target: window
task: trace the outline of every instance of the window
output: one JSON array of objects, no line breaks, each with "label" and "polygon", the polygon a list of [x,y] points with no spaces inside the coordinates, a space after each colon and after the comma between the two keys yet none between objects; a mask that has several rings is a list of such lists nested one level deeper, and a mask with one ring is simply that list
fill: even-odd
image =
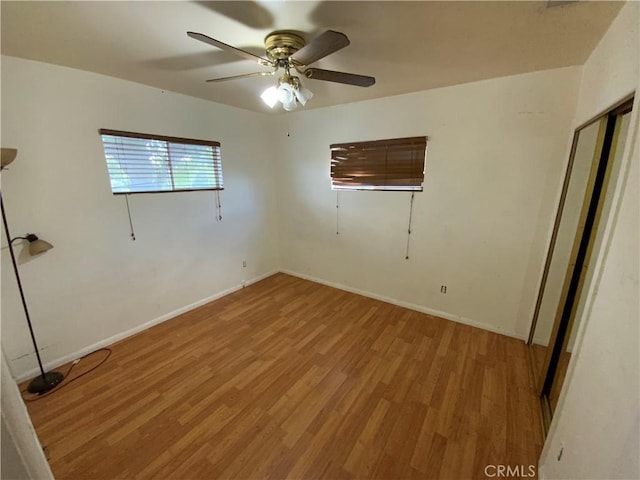
[{"label": "window", "polygon": [[352,143],[331,144],[331,168],[332,190],[383,190],[406,191],[422,191],[422,185],[424,178],[424,165],[427,136]]},{"label": "window", "polygon": [[223,182],[220,146],[217,142],[100,129],[113,194],[146,193],[205,190],[223,190]]}]

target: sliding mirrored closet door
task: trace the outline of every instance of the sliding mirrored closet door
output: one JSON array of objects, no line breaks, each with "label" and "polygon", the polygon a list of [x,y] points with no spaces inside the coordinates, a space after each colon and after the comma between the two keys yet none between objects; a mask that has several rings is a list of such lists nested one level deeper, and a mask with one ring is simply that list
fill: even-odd
[{"label": "sliding mirrored closet door", "polygon": [[545,427],[548,427],[556,407],[574,346],[578,325],[585,303],[585,294],[593,273],[591,253],[599,250],[602,239],[603,220],[611,209],[612,189],[608,188],[611,179],[618,176],[624,145],[628,131],[632,100],[628,100],[575,131],[571,154],[536,306],[529,341],[531,362],[542,404]]}]

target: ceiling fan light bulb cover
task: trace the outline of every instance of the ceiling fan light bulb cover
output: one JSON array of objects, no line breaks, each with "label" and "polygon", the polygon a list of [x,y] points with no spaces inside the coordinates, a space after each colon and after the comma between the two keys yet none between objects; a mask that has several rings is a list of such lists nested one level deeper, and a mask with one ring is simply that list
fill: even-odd
[{"label": "ceiling fan light bulb cover", "polygon": [[52,244],[46,241],[39,239],[32,241],[29,245],[29,254],[32,256],[38,255],[47,251],[53,248]]},{"label": "ceiling fan light bulb cover", "polygon": [[313,93],[305,87],[302,87],[294,91],[297,99],[304,107],[308,101],[309,100],[313,97]]},{"label": "ceiling fan light bulb cover", "polygon": [[265,90],[261,95],[262,100],[271,108],[272,108],[277,104],[278,100],[278,89],[273,86]]},{"label": "ceiling fan light bulb cover", "polygon": [[287,83],[283,83],[278,87],[277,91],[278,95],[278,99],[283,105],[288,104],[295,101],[295,99],[292,87]]},{"label": "ceiling fan light bulb cover", "polygon": [[296,109],[297,107],[297,103],[295,97],[292,96],[292,100],[289,102],[283,103],[283,107],[285,111],[292,111]]}]

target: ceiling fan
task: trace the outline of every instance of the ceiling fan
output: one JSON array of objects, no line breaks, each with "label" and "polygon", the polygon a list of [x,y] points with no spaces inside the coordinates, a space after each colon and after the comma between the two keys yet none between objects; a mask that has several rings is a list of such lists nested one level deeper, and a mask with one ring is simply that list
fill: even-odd
[{"label": "ceiling fan", "polygon": [[285,72],[278,78],[278,87],[271,87],[263,92],[261,97],[272,109],[279,101],[287,111],[295,110],[298,102],[304,106],[313,95],[309,90],[303,87],[298,76],[291,74],[296,72],[310,79],[333,82],[362,87],[369,87],[375,83],[374,77],[309,67],[313,63],[349,45],[350,41],[346,35],[329,29],[308,43],[296,32],[285,30],[271,32],[265,39],[266,56],[259,56],[227,44],[203,34],[195,32],[186,32],[189,37],[230,52],[246,59],[256,61],[261,65],[272,69],[268,71],[256,72],[206,80],[208,82],[216,82],[250,77],[275,75],[281,68]]}]

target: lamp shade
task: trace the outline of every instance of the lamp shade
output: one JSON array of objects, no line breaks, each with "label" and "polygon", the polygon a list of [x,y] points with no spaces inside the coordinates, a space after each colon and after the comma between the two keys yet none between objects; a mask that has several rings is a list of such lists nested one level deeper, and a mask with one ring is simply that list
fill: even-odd
[{"label": "lamp shade", "polygon": [[46,241],[38,239],[30,243],[29,248],[29,255],[34,256],[43,253],[53,248],[52,244]]},{"label": "lamp shade", "polygon": [[29,234],[25,237],[29,244],[29,252],[30,256],[34,256],[45,252],[53,248],[52,244],[44,240],[40,239],[34,234]]},{"label": "lamp shade", "polygon": [[13,148],[1,148],[1,168],[4,168],[14,161],[16,157],[17,153],[17,149]]}]

